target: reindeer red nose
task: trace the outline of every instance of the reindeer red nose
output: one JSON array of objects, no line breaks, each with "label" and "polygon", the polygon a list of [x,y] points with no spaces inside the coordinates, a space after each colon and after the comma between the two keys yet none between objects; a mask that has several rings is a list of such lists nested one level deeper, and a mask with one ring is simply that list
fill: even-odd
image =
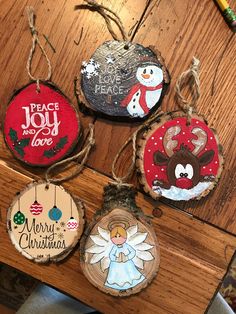
[{"label": "reindeer red nose", "polygon": [[188,189],[192,188],[193,185],[192,180],[186,177],[182,177],[176,180],[176,186],[179,188],[184,189]]}]

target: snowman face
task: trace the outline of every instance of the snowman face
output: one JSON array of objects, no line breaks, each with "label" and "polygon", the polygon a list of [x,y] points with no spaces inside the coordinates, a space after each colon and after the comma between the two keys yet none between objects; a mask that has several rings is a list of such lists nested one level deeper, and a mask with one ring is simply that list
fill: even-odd
[{"label": "snowman face", "polygon": [[154,87],[161,83],[163,80],[163,73],[161,69],[156,65],[148,65],[146,66],[142,66],[138,68],[136,73],[136,77],[141,84],[150,87]]}]

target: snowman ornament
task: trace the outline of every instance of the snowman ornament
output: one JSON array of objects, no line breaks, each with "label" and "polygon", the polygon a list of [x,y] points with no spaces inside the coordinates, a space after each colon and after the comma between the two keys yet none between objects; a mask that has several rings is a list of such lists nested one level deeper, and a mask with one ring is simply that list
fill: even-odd
[{"label": "snowman ornament", "polygon": [[127,43],[122,41],[112,40],[104,43],[98,48],[90,58],[88,62],[83,61],[81,71],[81,89],[82,93],[78,92],[77,96],[81,99],[79,105],[82,103],[90,109],[100,112],[105,117],[111,117],[120,119],[125,118],[134,120],[145,119],[151,112],[160,107],[162,98],[164,97],[170,82],[170,77],[161,54],[154,48],[148,48],[136,43]]},{"label": "snowman ornament", "polygon": [[137,68],[136,74],[136,78],[139,82],[133,86],[130,90],[128,94],[121,103],[121,106],[126,108],[129,114],[133,117],[143,117],[148,114],[151,109],[156,105],[159,100],[161,96],[163,85],[163,72],[161,68],[157,64],[153,62],[146,62]]}]

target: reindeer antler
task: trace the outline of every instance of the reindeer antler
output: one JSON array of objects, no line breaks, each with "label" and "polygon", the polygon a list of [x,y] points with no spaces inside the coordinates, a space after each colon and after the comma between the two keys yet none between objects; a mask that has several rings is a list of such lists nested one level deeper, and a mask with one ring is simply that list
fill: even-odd
[{"label": "reindeer antler", "polygon": [[192,139],[191,141],[192,143],[195,147],[193,151],[191,152],[195,155],[198,155],[200,151],[202,151],[206,145],[207,141],[207,133],[202,129],[198,127],[197,127],[193,129],[191,133],[192,133],[197,136],[197,138],[196,140]]},{"label": "reindeer antler", "polygon": [[170,127],[166,132],[163,139],[163,142],[166,154],[170,157],[174,154],[174,150],[177,146],[178,145],[178,141],[173,139],[174,136],[178,135],[181,131],[181,127],[179,126],[172,126],[174,127]]}]

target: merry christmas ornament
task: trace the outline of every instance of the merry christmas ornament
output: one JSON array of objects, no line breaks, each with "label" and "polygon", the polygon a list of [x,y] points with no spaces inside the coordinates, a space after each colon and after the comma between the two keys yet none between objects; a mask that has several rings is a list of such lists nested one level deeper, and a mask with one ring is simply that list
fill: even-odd
[{"label": "merry christmas ornament", "polygon": [[15,214],[13,218],[13,222],[17,225],[22,225],[25,221],[25,215],[21,212],[20,207],[20,201],[18,198],[18,210]]},{"label": "merry christmas ornament", "polygon": [[79,226],[77,221],[73,216],[73,209],[72,202],[70,205],[71,215],[70,219],[67,222],[67,229],[71,231],[75,231],[78,227]]},{"label": "merry christmas ornament", "polygon": [[[28,13],[29,23],[32,35],[33,41],[27,65],[28,74],[32,81],[21,89],[15,92],[9,103],[5,116],[3,133],[6,143],[14,156],[23,162],[33,166],[48,166],[63,158],[71,152],[77,143],[80,133],[80,124],[77,112],[66,96],[50,81],[51,75],[51,65],[47,55],[39,40],[38,33],[34,26],[35,16],[32,8],[29,8]],[[45,80],[34,77],[31,73],[31,63],[37,43],[47,61],[48,67],[48,75]]]},{"label": "merry christmas ornament", "polygon": [[141,210],[135,203],[135,191],[132,187],[112,185],[105,186],[104,193],[104,203],[102,209],[95,217],[93,221],[88,227],[81,241],[80,247],[81,253],[81,267],[87,279],[95,286],[103,292],[116,296],[125,296],[137,293],[146,287],[155,277],[159,267],[160,258],[159,247],[154,230]]},{"label": "merry christmas ornament", "polygon": [[56,204],[57,202],[57,189],[55,185],[54,194],[54,206],[49,210],[48,215],[51,220],[58,222],[62,216],[62,211],[58,208]]},{"label": "merry christmas ornament", "polygon": [[110,32],[115,40],[103,43],[95,52],[91,57],[89,61],[83,61],[81,71],[81,87],[83,94],[85,104],[94,110],[102,113],[110,117],[137,118],[144,118],[157,109],[160,105],[170,80],[169,74],[159,51],[155,52],[154,49],[146,48],[139,44],[129,42],[120,19],[116,14],[106,7],[93,1],[87,1],[88,7],[98,11],[103,17],[105,16],[109,19],[109,15],[106,15],[106,11],[113,14],[113,17],[119,26],[124,41],[118,41],[116,36],[110,26],[108,28]]},{"label": "merry christmas ornament", "polygon": [[70,218],[67,223],[67,229],[71,231],[73,231],[77,229],[78,227],[78,223],[76,219],[73,218],[75,217],[70,217]]},{"label": "merry christmas ornament", "polygon": [[38,215],[42,213],[43,209],[42,205],[40,204],[36,201],[30,206],[30,212],[34,215]]},{"label": "merry christmas ornament", "polygon": [[35,184],[35,199],[34,203],[30,206],[30,212],[34,215],[38,215],[42,213],[43,209],[42,205],[38,203],[37,198],[37,187]]},{"label": "merry christmas ornament", "polygon": [[[83,214],[84,216],[83,204],[77,200],[67,191],[61,186],[45,182],[35,182],[28,185],[22,192],[18,194],[8,210],[7,221],[8,231],[12,242],[18,251],[26,257],[40,263],[51,261],[55,262],[64,259],[71,251],[78,242],[82,233],[84,224]],[[31,201],[35,196],[35,187],[37,187],[37,196],[44,209],[40,215],[32,215],[28,210]],[[69,232],[66,225],[67,220],[70,219],[70,210],[68,211],[69,206],[72,206],[74,216],[77,222],[78,226],[74,232]],[[51,207],[52,199],[54,200],[55,190],[57,194],[57,205],[60,209],[57,208],[55,216],[48,215],[48,211]],[[59,215],[57,210],[61,211]],[[18,207],[21,203],[21,208]]]},{"label": "merry christmas ornament", "polygon": [[53,208],[51,208],[48,214],[49,218],[54,221],[59,221],[62,216],[62,212],[57,206],[53,206]]},{"label": "merry christmas ornament", "polygon": [[[172,200],[182,200],[187,201],[191,199],[199,199],[205,196],[214,188],[220,177],[223,163],[222,150],[218,137],[214,129],[208,127],[206,120],[196,112],[195,106],[199,96],[199,84],[198,71],[199,61],[194,58],[192,67],[187,71],[182,74],[177,84],[177,94],[180,104],[183,108],[183,112],[172,112],[161,116],[155,123],[151,124],[139,142],[138,158],[137,162],[138,168],[141,174],[140,181],[143,185],[145,190],[154,198],[162,196]],[[189,78],[193,78],[195,91],[192,102],[188,103],[181,94],[183,85]]]}]

